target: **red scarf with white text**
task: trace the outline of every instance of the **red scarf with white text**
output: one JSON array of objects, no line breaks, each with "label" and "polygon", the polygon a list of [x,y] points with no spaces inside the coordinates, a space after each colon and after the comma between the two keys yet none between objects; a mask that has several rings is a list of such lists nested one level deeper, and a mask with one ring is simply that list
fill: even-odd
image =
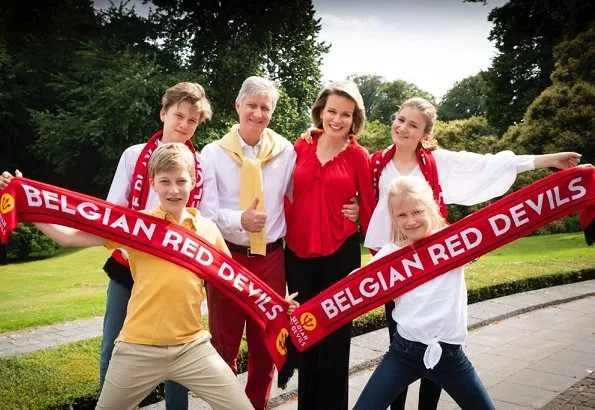
[{"label": "red scarf with white text", "polygon": [[[128,207],[133,210],[145,210],[150,187],[149,181],[148,163],[152,153],[156,150],[159,145],[159,141],[163,134],[163,130],[159,130],[148,141],[143,148],[137,160],[132,177],[132,182],[130,188],[130,193],[128,203]],[[196,184],[190,196],[187,207],[196,208],[198,209],[203,192],[203,181],[201,165],[197,158],[195,149],[191,141],[187,140],[184,144],[192,151],[195,161],[195,172]],[[111,256],[120,264],[127,267],[129,266],[128,262],[122,253],[120,249],[115,249]]]},{"label": "red scarf with white text", "polygon": [[363,267],[300,306],[291,316],[291,339],[298,350],[303,351],[331,333],[357,317],[440,275],[523,236],[527,235],[540,227],[577,211],[581,211],[580,224],[590,232],[586,242],[592,244],[595,225],[595,168],[575,167],[557,173],[538,181],[411,245],[396,251]]},{"label": "red scarf with white text", "polygon": [[13,178],[6,188],[0,192],[0,239],[3,244],[7,243],[11,232],[19,222],[47,222],[72,227],[161,258],[186,268],[207,281],[240,306],[265,332],[265,343],[276,365],[280,369],[286,357],[285,340],[288,334],[287,302],[260,279],[227,255],[215,248],[195,233],[177,224],[92,197],[24,178]]}]

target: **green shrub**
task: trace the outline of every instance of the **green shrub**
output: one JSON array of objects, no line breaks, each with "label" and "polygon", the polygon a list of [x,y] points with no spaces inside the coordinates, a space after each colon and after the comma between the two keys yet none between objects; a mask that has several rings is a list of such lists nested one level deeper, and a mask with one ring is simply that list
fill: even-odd
[{"label": "green shrub", "polygon": [[23,260],[29,258],[45,258],[54,255],[59,248],[56,242],[47,237],[30,223],[20,224],[12,233],[6,248],[8,260]]}]

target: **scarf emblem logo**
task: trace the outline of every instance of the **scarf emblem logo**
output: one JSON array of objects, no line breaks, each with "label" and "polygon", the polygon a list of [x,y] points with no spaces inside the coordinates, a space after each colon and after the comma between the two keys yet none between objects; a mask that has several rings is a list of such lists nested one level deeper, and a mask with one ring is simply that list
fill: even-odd
[{"label": "scarf emblem logo", "polygon": [[279,353],[283,356],[287,354],[287,351],[286,340],[289,335],[288,329],[284,328],[279,332],[279,333],[276,340],[276,348]]},{"label": "scarf emblem logo", "polygon": [[6,214],[10,212],[14,209],[15,203],[14,199],[11,194],[6,193],[4,194],[3,194],[0,200],[0,211],[2,214]]},{"label": "scarf emblem logo", "polygon": [[304,312],[300,317],[300,323],[306,331],[311,331],[315,329],[317,324],[317,320],[313,314],[309,312]]}]

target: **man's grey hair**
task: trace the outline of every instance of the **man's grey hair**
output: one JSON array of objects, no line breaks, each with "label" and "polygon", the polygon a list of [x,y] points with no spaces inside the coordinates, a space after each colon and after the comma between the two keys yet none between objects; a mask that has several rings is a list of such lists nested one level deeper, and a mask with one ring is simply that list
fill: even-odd
[{"label": "man's grey hair", "polygon": [[245,98],[249,96],[267,94],[272,97],[272,109],[275,109],[279,97],[279,93],[274,82],[265,78],[257,76],[252,76],[245,79],[236,99],[236,103],[241,103]]}]

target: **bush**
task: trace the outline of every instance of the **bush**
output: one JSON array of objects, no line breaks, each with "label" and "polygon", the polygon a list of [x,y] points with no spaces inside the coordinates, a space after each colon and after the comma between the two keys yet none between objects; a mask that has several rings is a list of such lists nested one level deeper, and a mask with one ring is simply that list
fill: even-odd
[{"label": "bush", "polygon": [[30,223],[20,224],[13,232],[6,248],[8,260],[22,260],[33,257],[38,258],[46,258],[55,254],[59,248],[57,244],[38,230]]}]

